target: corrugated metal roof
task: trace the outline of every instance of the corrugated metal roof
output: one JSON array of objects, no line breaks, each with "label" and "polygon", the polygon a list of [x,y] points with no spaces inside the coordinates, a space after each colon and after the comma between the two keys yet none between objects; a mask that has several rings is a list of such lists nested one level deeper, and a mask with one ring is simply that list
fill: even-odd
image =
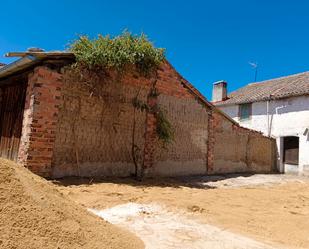
[{"label": "corrugated metal roof", "polygon": [[64,51],[50,51],[46,52],[40,51],[27,51],[23,52],[9,52],[4,55],[7,57],[23,57],[31,55],[29,56],[34,56],[38,58],[44,58],[48,57],[53,58],[59,57],[60,58],[74,58],[74,54],[72,52]]},{"label": "corrugated metal roof", "polygon": [[25,52],[11,52],[6,54],[7,57],[21,57],[21,58],[9,64],[2,67],[0,67],[0,79],[3,78],[7,77],[17,72],[28,68],[45,60],[71,59],[74,59],[74,54],[70,52],[61,51],[39,52],[34,52],[29,51]]},{"label": "corrugated metal roof", "polygon": [[289,97],[305,95],[309,95],[309,71],[301,73],[269,80],[255,83],[252,83],[229,94],[227,100],[213,103],[217,106],[238,104],[255,102],[268,100],[271,99],[279,99]]}]

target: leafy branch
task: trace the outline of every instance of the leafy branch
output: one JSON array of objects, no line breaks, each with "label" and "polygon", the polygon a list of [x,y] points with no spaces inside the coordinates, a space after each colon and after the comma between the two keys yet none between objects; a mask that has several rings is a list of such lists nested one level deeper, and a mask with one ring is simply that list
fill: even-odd
[{"label": "leafy branch", "polygon": [[118,36],[114,37],[98,35],[96,39],[91,39],[87,36],[80,36],[79,38],[69,45],[69,49],[74,53],[77,63],[90,69],[102,68],[107,69],[111,68],[116,69],[120,72],[124,71],[128,65],[133,65],[144,75],[148,75],[157,69],[160,64],[165,58],[165,49],[161,48],[155,48],[145,34],[135,35],[127,31],[125,31]]},{"label": "leafy branch", "polygon": [[165,146],[170,143],[174,140],[174,130],[170,122],[167,118],[165,112],[160,108],[158,108],[158,110],[156,113],[156,118],[157,122],[156,131],[157,134],[159,139],[163,142],[164,146]]},{"label": "leafy branch", "polygon": [[164,145],[165,146],[170,143],[174,140],[174,130],[171,123],[170,122],[167,118],[166,116],[166,112],[162,110],[162,109],[157,103],[155,106],[151,107],[146,103],[145,103],[137,98],[134,98],[132,102],[133,106],[138,110],[143,111],[148,111],[154,113],[156,118],[156,133],[158,137],[158,139],[162,141]]}]

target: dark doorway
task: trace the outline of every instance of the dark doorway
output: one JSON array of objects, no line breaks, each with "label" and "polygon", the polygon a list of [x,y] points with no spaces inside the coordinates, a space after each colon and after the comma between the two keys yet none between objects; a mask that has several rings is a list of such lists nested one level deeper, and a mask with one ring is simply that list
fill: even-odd
[{"label": "dark doorway", "polygon": [[296,165],[298,165],[299,155],[299,137],[294,136],[290,136],[288,137],[284,137],[284,153],[283,162],[287,164]]},{"label": "dark doorway", "polygon": [[22,83],[18,84],[1,86],[0,89],[0,156],[12,160],[17,160],[18,153],[20,141],[22,130],[22,125],[24,109],[26,90],[26,84],[20,84]]}]

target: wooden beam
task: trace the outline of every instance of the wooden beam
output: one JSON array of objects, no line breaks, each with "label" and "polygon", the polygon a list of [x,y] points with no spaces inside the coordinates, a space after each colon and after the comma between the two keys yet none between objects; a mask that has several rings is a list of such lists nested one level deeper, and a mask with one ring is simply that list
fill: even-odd
[{"label": "wooden beam", "polygon": [[7,57],[24,57],[28,55],[31,55],[40,58],[53,57],[57,56],[62,57],[74,57],[74,54],[70,52],[54,51],[56,52],[9,52],[4,55]]}]

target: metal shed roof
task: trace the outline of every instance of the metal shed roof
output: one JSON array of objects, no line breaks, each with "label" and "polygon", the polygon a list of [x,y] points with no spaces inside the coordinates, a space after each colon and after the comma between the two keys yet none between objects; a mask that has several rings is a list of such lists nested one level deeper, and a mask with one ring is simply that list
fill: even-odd
[{"label": "metal shed roof", "polygon": [[74,59],[74,54],[70,52],[61,51],[41,52],[30,52],[26,51],[28,52],[11,52],[6,54],[6,57],[21,57],[21,58],[9,64],[0,67],[0,79],[3,78],[7,77],[21,70],[27,69],[28,68],[45,60],[52,59],[50,60],[65,59]]}]

